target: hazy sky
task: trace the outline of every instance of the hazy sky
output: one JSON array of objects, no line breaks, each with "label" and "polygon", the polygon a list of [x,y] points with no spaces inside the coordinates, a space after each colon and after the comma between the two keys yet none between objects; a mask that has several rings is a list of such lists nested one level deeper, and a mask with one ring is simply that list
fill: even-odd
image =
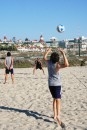
[{"label": "hazy sky", "polygon": [[[74,37],[83,36],[87,37],[87,0],[0,0],[0,39],[3,39],[4,36],[7,36],[8,39],[12,39],[15,35],[16,39],[23,39],[23,41],[26,37],[32,40],[37,39],[38,41],[41,34],[42,34],[45,40],[48,40],[53,36],[57,38],[59,39],[57,40],[69,39],[73,39]],[[65,32],[61,33],[58,33],[56,29],[57,25],[58,25],[61,24],[65,26]]]}]

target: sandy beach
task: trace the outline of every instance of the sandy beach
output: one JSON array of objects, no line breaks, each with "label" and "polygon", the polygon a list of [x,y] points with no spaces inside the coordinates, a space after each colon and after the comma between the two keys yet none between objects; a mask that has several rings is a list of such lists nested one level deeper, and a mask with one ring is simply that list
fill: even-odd
[{"label": "sandy beach", "polygon": [[[37,70],[34,76],[33,73],[33,68],[24,68],[18,69],[20,68],[16,68],[14,69],[15,75],[15,82],[16,83],[12,84],[10,76],[6,84],[2,84],[4,83],[4,69],[0,69],[0,130],[62,130],[60,126],[56,123],[54,121],[52,117],[53,117],[52,103],[52,98],[48,88],[48,77],[47,68],[44,68],[45,72],[45,76],[41,70]],[[61,117],[62,121],[66,124],[66,130],[87,130],[87,66],[83,67],[70,67],[59,70],[61,71],[62,86],[61,113]]]}]

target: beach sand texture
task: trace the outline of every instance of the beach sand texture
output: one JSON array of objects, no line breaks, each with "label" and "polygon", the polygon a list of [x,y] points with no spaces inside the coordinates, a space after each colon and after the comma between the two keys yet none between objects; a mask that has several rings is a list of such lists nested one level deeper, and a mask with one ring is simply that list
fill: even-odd
[{"label": "beach sand texture", "polygon": [[[16,83],[12,84],[10,76],[6,84],[2,84],[4,83],[4,69],[0,69],[0,130],[62,130],[60,126],[56,123],[54,121],[52,117],[53,117],[52,103],[52,98],[48,88],[48,77],[47,68],[44,68],[45,72],[45,76],[41,70],[37,70],[33,76],[33,68],[26,68],[18,69],[20,68],[15,68],[15,82]],[[61,110],[61,117],[62,121],[66,124],[66,130],[87,130],[87,67],[69,67],[60,70],[61,74],[62,84],[62,89]]]}]

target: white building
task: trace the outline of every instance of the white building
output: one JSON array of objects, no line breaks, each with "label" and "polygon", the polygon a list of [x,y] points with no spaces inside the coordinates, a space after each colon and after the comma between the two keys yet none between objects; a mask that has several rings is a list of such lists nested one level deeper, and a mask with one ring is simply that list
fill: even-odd
[{"label": "white building", "polygon": [[58,42],[57,38],[53,37],[49,39],[51,40],[50,46],[53,47],[58,47]]}]

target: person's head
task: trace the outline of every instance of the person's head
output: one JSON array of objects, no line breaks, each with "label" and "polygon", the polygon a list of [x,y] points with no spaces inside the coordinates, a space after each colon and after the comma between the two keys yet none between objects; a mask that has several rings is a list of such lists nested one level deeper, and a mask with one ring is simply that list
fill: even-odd
[{"label": "person's head", "polygon": [[40,61],[39,57],[38,59],[37,57],[37,61]]},{"label": "person's head", "polygon": [[57,52],[53,52],[50,57],[50,61],[52,61],[52,63],[60,62],[59,61],[59,54]]},{"label": "person's head", "polygon": [[9,52],[7,52],[7,56],[11,56],[11,53]]}]

